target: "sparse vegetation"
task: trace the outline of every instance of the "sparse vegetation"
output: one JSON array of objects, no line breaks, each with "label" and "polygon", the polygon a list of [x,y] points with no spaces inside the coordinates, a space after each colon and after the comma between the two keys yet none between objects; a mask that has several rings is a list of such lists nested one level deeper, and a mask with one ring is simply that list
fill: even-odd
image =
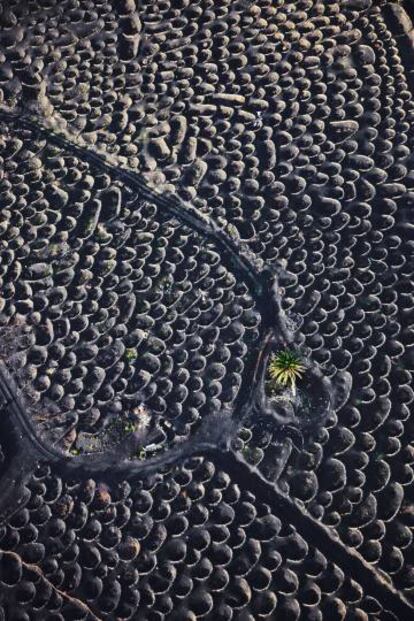
[{"label": "sparse vegetation", "polygon": [[236,240],[239,239],[239,234],[237,229],[236,226],[230,223],[226,225],[226,231],[230,237]]},{"label": "sparse vegetation", "polygon": [[132,433],[136,431],[136,427],[132,422],[128,422],[124,427],[124,431],[127,433]]},{"label": "sparse vegetation", "polygon": [[289,387],[294,395],[296,392],[296,383],[303,375],[306,369],[301,358],[296,352],[289,350],[283,350],[271,356],[268,367],[268,375],[270,387],[275,390],[279,387]]},{"label": "sparse vegetation", "polygon": [[136,459],[140,460],[145,460],[146,454],[146,453],[145,449],[141,447],[141,448],[138,449],[136,453]]},{"label": "sparse vegetation", "polygon": [[137,353],[137,349],[135,348],[127,348],[125,354],[126,352],[126,357],[128,362],[134,362],[137,358],[138,354]]},{"label": "sparse vegetation", "polygon": [[262,460],[264,455],[263,450],[258,447],[252,446],[245,446],[241,451],[244,458],[248,463],[255,466],[259,464]]}]

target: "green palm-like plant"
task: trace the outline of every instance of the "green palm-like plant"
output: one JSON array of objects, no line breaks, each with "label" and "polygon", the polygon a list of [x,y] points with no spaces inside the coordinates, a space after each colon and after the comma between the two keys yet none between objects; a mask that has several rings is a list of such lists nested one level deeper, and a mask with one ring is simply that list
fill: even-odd
[{"label": "green palm-like plant", "polygon": [[290,386],[293,394],[296,394],[296,381],[301,378],[306,369],[299,355],[292,351],[288,350],[283,350],[271,356],[268,367],[268,374],[271,385],[278,384],[284,386]]}]

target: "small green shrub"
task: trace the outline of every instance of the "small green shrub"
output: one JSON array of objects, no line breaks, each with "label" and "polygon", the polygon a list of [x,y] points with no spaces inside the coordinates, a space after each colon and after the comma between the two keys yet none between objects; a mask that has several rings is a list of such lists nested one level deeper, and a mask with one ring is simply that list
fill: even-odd
[{"label": "small green shrub", "polygon": [[128,362],[132,362],[136,360],[138,355],[137,352],[136,348],[127,348],[126,351],[126,357],[128,361]]},{"label": "small green shrub", "polygon": [[138,449],[136,453],[135,458],[141,461],[146,459],[146,453],[145,448],[142,447]]},{"label": "small green shrub", "polygon": [[127,433],[132,433],[136,431],[136,427],[132,422],[128,422],[128,423],[124,425],[124,431]]},{"label": "small green shrub", "polygon": [[302,377],[306,369],[302,362],[301,357],[296,353],[290,350],[283,350],[271,356],[267,369],[270,387],[275,389],[281,386],[290,387],[294,395],[296,392],[296,381]]}]

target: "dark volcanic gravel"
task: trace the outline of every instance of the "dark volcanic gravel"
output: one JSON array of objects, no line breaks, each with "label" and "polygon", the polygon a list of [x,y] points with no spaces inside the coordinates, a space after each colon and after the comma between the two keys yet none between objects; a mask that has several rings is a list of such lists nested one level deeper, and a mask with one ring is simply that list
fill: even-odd
[{"label": "dark volcanic gravel", "polygon": [[[321,425],[300,433],[248,416],[229,453],[203,455],[133,481],[114,484],[104,480],[67,480],[49,464],[41,464],[26,482],[26,504],[0,527],[0,618],[9,621],[88,619],[155,621],[194,620],[409,621],[413,599],[413,429],[412,420],[413,327],[414,71],[414,10],[408,1],[246,0],[4,0],[0,4],[0,349],[23,385],[27,408],[46,439],[53,431],[73,455],[107,448],[135,430],[144,438],[138,456],[143,462],[193,437],[204,421],[235,406],[252,352],[258,347],[263,317],[248,286],[208,238],[167,214],[112,171],[119,169],[138,171],[152,189],[174,193],[222,226],[235,241],[242,239],[259,265],[279,270],[283,308],[297,323],[299,341],[309,360],[337,385],[352,378],[352,389]],[[54,134],[81,148],[75,152],[55,143]],[[39,133],[19,122],[19,115],[49,131]],[[113,170],[94,164],[91,152],[106,158]],[[8,448],[3,441],[0,468],[7,474]],[[29,327],[23,339],[16,324]]]}]

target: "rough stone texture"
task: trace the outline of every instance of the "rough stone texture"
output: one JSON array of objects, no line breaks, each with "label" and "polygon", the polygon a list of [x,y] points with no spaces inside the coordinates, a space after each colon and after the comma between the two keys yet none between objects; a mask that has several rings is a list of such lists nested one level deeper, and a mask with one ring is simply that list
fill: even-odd
[{"label": "rough stone texture", "polygon": [[[409,418],[413,397],[413,257],[412,234],[414,104],[407,78],[408,61],[397,41],[411,26],[401,3],[344,2],[192,1],[89,2],[85,0],[3,2],[0,18],[0,101],[20,107],[62,132],[112,156],[120,165],[139,170],[157,187],[170,183],[181,196],[220,221],[231,224],[255,254],[266,262],[286,264],[285,307],[303,320],[304,343],[329,377],[346,370],[353,376],[352,398],[298,449],[291,441],[249,422],[233,447],[304,507],[410,598],[414,584],[412,534],[413,428]],[[160,431],[160,447],[190,434],[197,421],[235,399],[247,349],[255,342],[258,320],[252,299],[199,236],[162,217],[153,205],[135,199],[128,188],[27,131],[2,124],[0,154],[1,309],[9,325],[20,314],[34,324],[34,337],[22,362],[32,382],[34,402],[49,397],[65,415],[73,410],[80,416],[69,446],[83,448],[89,433],[99,434],[104,421],[115,421],[114,434],[121,434],[132,410],[144,402]],[[29,480],[30,502],[0,531],[3,618],[9,619],[310,619],[392,619],[377,593],[367,592],[349,575],[278,517],[278,512],[205,458],[136,484],[108,491],[98,482],[64,482],[46,466]]]}]

